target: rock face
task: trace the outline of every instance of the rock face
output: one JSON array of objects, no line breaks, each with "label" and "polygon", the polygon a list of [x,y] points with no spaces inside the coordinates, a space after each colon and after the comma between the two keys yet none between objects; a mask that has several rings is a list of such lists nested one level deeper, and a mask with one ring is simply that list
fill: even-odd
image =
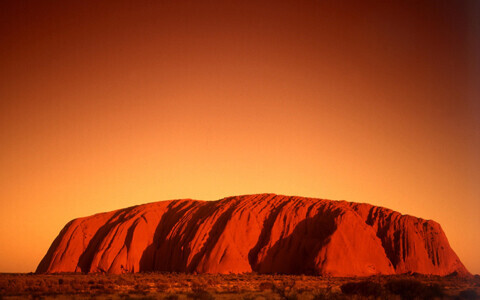
[{"label": "rock face", "polygon": [[37,268],[37,273],[82,272],[102,272],[113,273],[159,271],[211,273],[236,273],[249,272],[268,273],[313,274],[335,276],[364,276],[376,274],[395,274],[411,272],[427,274],[446,275],[452,273],[469,274],[450,246],[444,233],[438,223],[402,214],[385,208],[364,204],[299,197],[290,197],[271,194],[261,194],[225,198],[217,201],[176,200],[150,203],[73,220],[66,225],[55,240]]}]

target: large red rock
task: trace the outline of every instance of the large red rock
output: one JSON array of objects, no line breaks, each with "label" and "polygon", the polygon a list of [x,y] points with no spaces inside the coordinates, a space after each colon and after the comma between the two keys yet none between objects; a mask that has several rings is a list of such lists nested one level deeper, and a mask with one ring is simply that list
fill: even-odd
[{"label": "large red rock", "polygon": [[385,208],[364,204],[299,197],[290,197],[271,194],[261,194],[225,198],[218,201],[174,200],[141,205],[73,220],[64,227],[37,268],[38,273],[78,272],[101,272],[114,273],[156,271],[213,273],[238,273],[247,272],[303,274],[314,274],[336,276],[363,276],[377,274],[395,274],[413,272],[427,274],[446,275],[452,273],[469,274],[450,246],[444,233],[438,223],[402,214]]}]

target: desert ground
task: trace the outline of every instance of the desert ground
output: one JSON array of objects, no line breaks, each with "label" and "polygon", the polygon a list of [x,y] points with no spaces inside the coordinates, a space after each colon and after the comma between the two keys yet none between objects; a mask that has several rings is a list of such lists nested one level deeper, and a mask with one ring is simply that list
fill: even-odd
[{"label": "desert ground", "polygon": [[0,274],[0,299],[21,299],[25,298],[46,299],[208,299],[399,299],[480,299],[480,276],[464,277],[451,276],[443,277],[438,276],[406,275],[339,278],[314,276],[294,275],[224,274],[204,274],[200,275],[171,273],[145,273],[114,275],[98,274],[55,274],[51,275],[27,274]]}]

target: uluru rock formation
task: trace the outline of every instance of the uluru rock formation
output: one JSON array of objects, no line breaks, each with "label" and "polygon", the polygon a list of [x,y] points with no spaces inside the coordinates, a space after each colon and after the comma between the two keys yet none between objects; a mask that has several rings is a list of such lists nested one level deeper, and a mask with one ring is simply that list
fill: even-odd
[{"label": "uluru rock formation", "polygon": [[385,208],[364,204],[299,197],[291,197],[272,194],[260,194],[224,198],[217,201],[178,200],[155,202],[73,220],[66,225],[55,240],[37,268],[37,273],[84,272],[100,272],[113,273],[159,271],[211,273],[236,273],[249,272],[268,273],[313,274],[335,276],[363,276],[377,274],[396,274],[412,272],[426,274],[447,275],[452,273],[469,274],[450,246],[444,233],[438,223],[402,214]]}]

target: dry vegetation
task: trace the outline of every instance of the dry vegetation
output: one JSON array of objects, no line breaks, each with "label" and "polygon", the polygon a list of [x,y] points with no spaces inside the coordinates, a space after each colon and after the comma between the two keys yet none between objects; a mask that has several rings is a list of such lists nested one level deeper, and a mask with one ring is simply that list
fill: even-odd
[{"label": "dry vegetation", "polygon": [[230,274],[226,275],[212,274],[197,275],[189,274],[154,273],[116,275],[94,274],[87,275],[75,274],[42,275],[28,274],[0,274],[0,298],[9,299],[28,298],[83,299],[216,299],[343,299],[349,298],[367,299],[479,299],[480,291],[480,279],[479,275],[470,278],[427,276],[377,276],[365,278],[334,278],[311,276],[240,274]]}]

